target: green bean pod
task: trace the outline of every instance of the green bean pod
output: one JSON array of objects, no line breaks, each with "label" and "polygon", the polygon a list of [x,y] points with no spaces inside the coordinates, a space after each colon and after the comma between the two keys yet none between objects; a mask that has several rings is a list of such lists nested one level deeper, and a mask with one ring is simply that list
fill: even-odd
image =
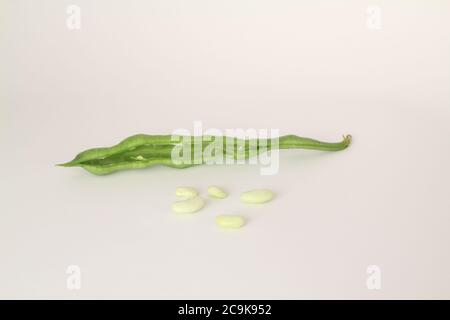
[{"label": "green bean pod", "polygon": [[[207,136],[196,137],[190,136],[180,136],[164,135],[153,135],[139,134],[128,137],[113,147],[87,149],[79,154],[71,161],[57,166],[70,167],[78,166],[96,175],[103,175],[122,170],[143,168],[160,165],[181,169],[190,167],[211,161],[204,153],[209,144],[220,137],[223,144],[217,143],[214,150],[222,154],[223,158],[240,159],[248,159],[273,149],[308,149],[326,151],[338,151],[347,148],[351,141],[351,136],[346,134],[341,142],[327,142],[291,135],[282,136],[277,139],[247,139]],[[175,147],[181,150],[185,147],[189,150],[194,150],[201,142],[201,148],[197,149],[201,151],[200,158],[196,158],[193,152],[188,156],[191,161],[180,163],[171,158]]]}]

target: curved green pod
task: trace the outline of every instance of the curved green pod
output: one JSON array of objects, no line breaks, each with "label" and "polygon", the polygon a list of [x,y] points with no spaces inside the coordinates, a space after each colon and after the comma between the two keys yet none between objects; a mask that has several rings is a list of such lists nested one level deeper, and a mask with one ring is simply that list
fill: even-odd
[{"label": "curved green pod", "polygon": [[[204,154],[209,144],[221,138],[223,143],[217,142],[214,155],[218,152],[225,158],[238,159],[248,159],[272,149],[308,149],[326,151],[338,151],[347,148],[351,141],[351,136],[346,134],[340,142],[326,142],[294,135],[288,135],[282,136],[277,139],[243,139],[209,136],[196,137],[190,136],[178,136],[178,140],[171,135],[153,135],[139,134],[128,137],[115,146],[89,149],[78,154],[72,161],[57,166],[70,167],[79,166],[96,175],[103,175],[122,170],[144,168],[158,165],[162,165],[174,168],[186,168],[205,163],[211,160]],[[182,150],[180,155],[184,155],[184,150],[191,150],[186,159],[191,160],[181,163],[173,159],[174,148]],[[199,148],[201,152],[200,158],[196,158],[194,150],[199,146],[198,142],[202,142]]]}]

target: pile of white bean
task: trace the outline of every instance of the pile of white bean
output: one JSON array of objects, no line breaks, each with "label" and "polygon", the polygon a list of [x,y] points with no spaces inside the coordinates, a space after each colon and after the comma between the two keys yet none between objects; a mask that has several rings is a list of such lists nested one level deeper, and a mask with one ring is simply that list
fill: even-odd
[{"label": "pile of white bean", "polygon": [[[188,214],[197,212],[203,208],[205,204],[205,199],[201,197],[195,188],[191,187],[177,187],[175,194],[180,199],[172,204],[172,208],[173,212],[181,214]],[[257,189],[248,191],[241,194],[240,199],[242,202],[250,204],[259,204],[268,202],[272,200],[274,196],[273,191],[266,189]],[[216,224],[222,228],[240,228],[245,225],[246,222],[243,216],[239,215],[218,215],[216,218]],[[207,191],[210,198],[217,199],[223,199],[228,197],[228,193],[218,186],[208,186]]]}]

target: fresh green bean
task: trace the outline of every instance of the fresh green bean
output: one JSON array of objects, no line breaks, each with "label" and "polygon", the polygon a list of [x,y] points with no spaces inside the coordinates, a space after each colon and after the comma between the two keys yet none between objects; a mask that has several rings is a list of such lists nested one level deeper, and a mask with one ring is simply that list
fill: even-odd
[{"label": "fresh green bean", "polygon": [[[217,138],[221,138],[223,144],[214,150],[221,153],[223,157],[235,159],[248,159],[272,149],[307,149],[327,151],[338,151],[347,148],[351,141],[351,136],[346,134],[341,142],[327,142],[291,135],[280,136],[276,141],[269,138],[256,140],[221,137],[204,136],[200,137],[187,136],[181,137],[180,141],[189,141],[187,142],[178,142],[172,139],[172,135],[153,135],[137,134],[129,137],[111,147],[90,149],[79,153],[72,161],[58,165],[65,167],[79,166],[96,175],[103,175],[122,170],[144,168],[159,165],[182,169],[204,163],[211,160],[203,154],[207,146]],[[172,159],[172,152],[174,147],[187,146],[189,150],[194,150],[197,142],[201,142],[201,148],[202,154],[199,162],[195,162],[195,156],[192,151],[189,157],[191,161],[179,163]]]}]

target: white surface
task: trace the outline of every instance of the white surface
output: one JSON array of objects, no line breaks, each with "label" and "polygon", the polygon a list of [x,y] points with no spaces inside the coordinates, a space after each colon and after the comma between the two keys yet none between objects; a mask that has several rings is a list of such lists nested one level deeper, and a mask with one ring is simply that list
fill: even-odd
[{"label": "white surface", "polygon": [[[0,154],[0,298],[443,298],[450,298],[450,202],[449,198],[450,158],[450,22],[448,1],[346,1],[344,6],[335,1],[129,1],[88,1],[0,1]],[[78,168],[56,168],[53,164],[70,160],[76,153],[89,147],[110,145],[133,133],[169,133],[176,128],[192,128],[193,120],[201,120],[206,128],[279,128],[282,134],[290,133],[333,141],[350,132],[355,139],[348,150],[334,154],[309,151],[283,151],[279,175],[261,176],[256,166],[198,167],[181,171],[162,167],[95,177]],[[231,193],[226,200],[210,200],[204,210],[184,219],[169,212],[177,185],[197,186],[205,196],[210,184],[220,185]],[[258,208],[239,203],[240,192],[257,187],[270,188],[278,194],[274,201]],[[249,219],[246,228],[229,232],[217,229],[213,218],[218,214],[241,214]],[[66,28],[66,5],[78,4],[82,11],[81,30],[71,31]],[[382,11],[382,29],[377,31],[366,28],[366,7],[378,4]],[[66,267],[77,264],[83,273],[81,290],[66,289]],[[383,273],[381,290],[367,290],[367,266],[378,265]]]}]

